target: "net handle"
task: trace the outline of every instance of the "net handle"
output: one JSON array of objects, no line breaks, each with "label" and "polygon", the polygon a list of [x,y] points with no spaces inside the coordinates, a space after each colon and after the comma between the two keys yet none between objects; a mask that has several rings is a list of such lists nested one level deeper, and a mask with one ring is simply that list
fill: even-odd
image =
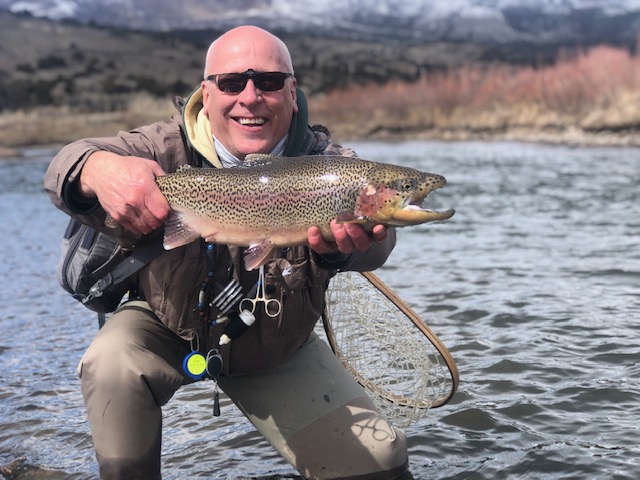
[{"label": "net handle", "polygon": [[[378,277],[373,272],[360,272],[361,275],[374,287],[382,293],[385,297],[399,308],[412,322],[429,340],[439,353],[444,361],[450,374],[452,382],[452,387],[448,396],[439,398],[434,401],[431,407],[435,408],[443,405],[450,401],[457,389],[459,384],[459,373],[454,359],[446,347],[437,336],[426,324],[412,308]],[[328,316],[326,306],[322,315],[325,332],[327,336],[332,349],[336,353],[336,344],[334,332],[330,321],[327,321]]]}]

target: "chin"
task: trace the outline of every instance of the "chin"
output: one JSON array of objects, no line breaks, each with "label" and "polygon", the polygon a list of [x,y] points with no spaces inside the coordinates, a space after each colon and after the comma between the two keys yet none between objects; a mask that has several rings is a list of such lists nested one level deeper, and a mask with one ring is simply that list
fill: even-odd
[{"label": "chin", "polygon": [[262,142],[257,142],[245,143],[239,146],[238,149],[239,154],[243,157],[249,154],[256,153],[269,153],[272,149],[269,143]]}]

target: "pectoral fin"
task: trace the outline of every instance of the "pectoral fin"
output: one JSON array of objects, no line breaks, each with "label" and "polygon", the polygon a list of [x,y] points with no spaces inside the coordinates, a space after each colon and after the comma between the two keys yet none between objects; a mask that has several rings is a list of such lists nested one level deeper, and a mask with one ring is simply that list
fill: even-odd
[{"label": "pectoral fin", "polygon": [[244,257],[245,269],[248,271],[256,269],[267,262],[276,247],[271,241],[266,241],[260,244],[249,246],[244,252]]},{"label": "pectoral fin", "polygon": [[166,250],[170,250],[187,244],[192,242],[200,237],[200,234],[186,225],[181,216],[177,213],[172,211],[165,223],[165,227],[163,245]]}]

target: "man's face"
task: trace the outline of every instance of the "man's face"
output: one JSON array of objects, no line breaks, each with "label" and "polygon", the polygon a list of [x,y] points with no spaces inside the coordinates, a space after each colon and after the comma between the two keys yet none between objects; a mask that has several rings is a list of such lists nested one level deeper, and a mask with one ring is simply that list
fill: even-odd
[{"label": "man's face", "polygon": [[[208,116],[213,135],[233,154],[242,160],[249,153],[268,153],[282,139],[289,129],[293,113],[297,111],[295,78],[290,77],[285,80],[284,88],[276,91],[262,91],[249,79],[244,89],[238,93],[227,93],[219,90],[213,81],[203,81],[203,111]],[[241,73],[251,69],[257,72],[291,72],[280,51],[274,44],[249,37],[226,42],[216,46],[215,58],[206,74]]]}]

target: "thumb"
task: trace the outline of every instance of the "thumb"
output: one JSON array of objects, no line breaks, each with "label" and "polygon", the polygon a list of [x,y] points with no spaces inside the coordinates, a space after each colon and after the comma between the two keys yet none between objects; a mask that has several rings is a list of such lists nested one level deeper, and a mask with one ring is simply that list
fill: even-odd
[{"label": "thumb", "polygon": [[152,172],[156,177],[161,176],[166,174],[162,167],[156,162],[154,161],[150,161],[150,168]]}]

